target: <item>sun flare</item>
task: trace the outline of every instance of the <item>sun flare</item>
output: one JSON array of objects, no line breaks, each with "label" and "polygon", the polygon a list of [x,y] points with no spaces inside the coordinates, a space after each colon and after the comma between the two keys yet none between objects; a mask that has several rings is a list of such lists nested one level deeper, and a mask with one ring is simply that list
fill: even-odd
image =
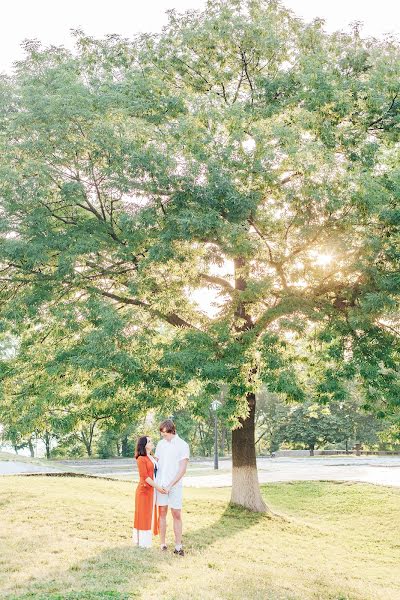
[{"label": "sun flare", "polygon": [[328,265],[332,262],[333,258],[332,254],[318,253],[315,258],[315,263],[319,266],[326,266]]}]

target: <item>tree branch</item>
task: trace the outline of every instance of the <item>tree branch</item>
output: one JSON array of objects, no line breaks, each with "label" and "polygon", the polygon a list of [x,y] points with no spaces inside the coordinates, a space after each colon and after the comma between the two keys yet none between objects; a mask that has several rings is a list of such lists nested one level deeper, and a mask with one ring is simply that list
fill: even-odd
[{"label": "tree branch", "polygon": [[386,324],[379,321],[376,322],[376,323],[378,327],[383,329],[388,330],[397,336],[400,337],[400,331]]},{"label": "tree branch", "polygon": [[156,309],[152,308],[149,304],[134,298],[129,298],[105,291],[93,286],[88,286],[87,289],[95,292],[96,293],[114,300],[123,304],[137,306],[143,308],[163,320],[176,327],[195,329],[199,329],[192,325],[174,313],[164,314]]},{"label": "tree branch", "polygon": [[235,290],[235,288],[227,281],[221,277],[209,275],[201,272],[200,277],[205,281],[206,281],[211,284],[216,285],[223,288],[230,294],[232,294]]},{"label": "tree branch", "polygon": [[393,108],[396,100],[398,98],[398,94],[397,92],[392,100],[390,105],[387,111],[380,117],[369,124],[368,125],[368,129],[372,128],[379,123],[383,121],[385,117],[387,117]]},{"label": "tree branch", "polygon": [[291,174],[280,180],[278,184],[283,185],[287,183],[297,176],[301,175],[301,173],[299,172],[295,172]]},{"label": "tree branch", "polygon": [[236,102],[241,86],[244,77],[245,69],[244,71],[244,67],[242,64],[242,69],[241,73],[236,90],[231,104],[233,104]]},{"label": "tree branch", "polygon": [[254,90],[253,86],[248,70],[248,65],[249,63],[247,61],[245,52],[242,50],[240,50],[243,66],[247,81],[248,81],[250,87],[251,93],[251,103],[253,106],[254,96]]},{"label": "tree branch", "polygon": [[258,438],[255,442],[255,446],[270,430],[267,428]]},{"label": "tree branch", "polygon": [[274,260],[271,247],[268,241],[260,230],[255,222],[252,218],[249,218],[248,221],[250,225],[254,228],[256,232],[266,245],[268,250],[270,261],[273,264]]},{"label": "tree branch", "polygon": [[256,224],[253,219],[248,219],[248,221],[253,227],[262,240],[263,240],[267,247],[269,254],[270,261],[270,265],[275,269],[281,280],[283,288],[288,291],[288,285],[285,273],[284,274],[282,263],[275,260],[274,259],[272,254],[272,250],[269,243]]}]

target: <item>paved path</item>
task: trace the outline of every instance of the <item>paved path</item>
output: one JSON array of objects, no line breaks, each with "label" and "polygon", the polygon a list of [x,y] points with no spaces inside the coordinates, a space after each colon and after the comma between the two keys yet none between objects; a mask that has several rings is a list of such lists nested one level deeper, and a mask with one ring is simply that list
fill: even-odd
[{"label": "paved path", "polygon": [[[290,458],[283,457],[270,459],[262,458],[257,460],[260,483],[294,481],[321,480],[348,481],[355,481],[400,487],[400,457],[321,458]],[[197,487],[223,487],[231,485],[231,464],[224,461],[220,463],[222,468],[218,475],[204,476],[193,476],[185,480],[186,485]]]},{"label": "paved path", "polygon": [[[288,458],[290,457],[264,458],[258,459],[259,479],[260,483],[285,481],[316,480],[329,480],[356,481],[400,487],[400,457],[372,457],[314,457]],[[133,459],[110,459],[106,460],[92,459],[90,460],[76,460],[52,461],[51,466],[37,465],[26,462],[12,461],[0,461],[0,475],[5,475],[29,473],[44,473],[71,472],[132,480],[138,478]],[[212,461],[192,461],[184,482],[187,487],[225,487],[231,485],[231,460],[220,460],[220,471],[213,471]]]},{"label": "paved path", "polygon": [[55,473],[59,470],[56,468],[34,464],[27,462],[7,460],[8,461],[0,460],[0,475],[11,475],[29,473]]}]

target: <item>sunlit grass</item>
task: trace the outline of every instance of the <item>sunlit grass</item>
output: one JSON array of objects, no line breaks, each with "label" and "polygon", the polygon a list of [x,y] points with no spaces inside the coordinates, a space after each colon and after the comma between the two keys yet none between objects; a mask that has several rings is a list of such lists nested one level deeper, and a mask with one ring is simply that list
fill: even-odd
[{"label": "sunlit grass", "polygon": [[254,599],[393,600],[400,598],[398,571],[400,548],[397,525],[400,519],[400,490],[360,484],[339,484],[323,482],[263,485],[264,497],[274,511],[274,516],[267,517],[227,508],[230,489],[185,489],[184,521],[186,557],[173,557],[170,526],[169,553],[161,553],[157,547],[149,551],[134,548],[131,543],[134,485],[126,481],[41,476],[37,477],[4,477],[0,479],[0,597],[9,599],[78,600],[128,599],[132,598],[182,600]]}]

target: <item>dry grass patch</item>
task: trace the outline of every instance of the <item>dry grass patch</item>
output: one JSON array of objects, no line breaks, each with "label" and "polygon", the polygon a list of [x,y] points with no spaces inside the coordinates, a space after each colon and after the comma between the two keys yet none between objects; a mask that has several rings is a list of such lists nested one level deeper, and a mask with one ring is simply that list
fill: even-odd
[{"label": "dry grass patch", "polygon": [[398,573],[400,554],[397,527],[400,517],[400,490],[360,484],[339,484],[324,482],[305,482],[263,485],[264,498],[273,507],[276,517],[262,516],[227,507],[229,489],[186,489],[184,515],[186,556],[182,558],[160,552],[157,547],[149,551],[137,549],[131,543],[134,485],[125,481],[61,477],[2,477],[0,481],[0,597],[9,600],[126,600],[130,599],[205,600],[269,600],[398,600],[400,596]]}]

